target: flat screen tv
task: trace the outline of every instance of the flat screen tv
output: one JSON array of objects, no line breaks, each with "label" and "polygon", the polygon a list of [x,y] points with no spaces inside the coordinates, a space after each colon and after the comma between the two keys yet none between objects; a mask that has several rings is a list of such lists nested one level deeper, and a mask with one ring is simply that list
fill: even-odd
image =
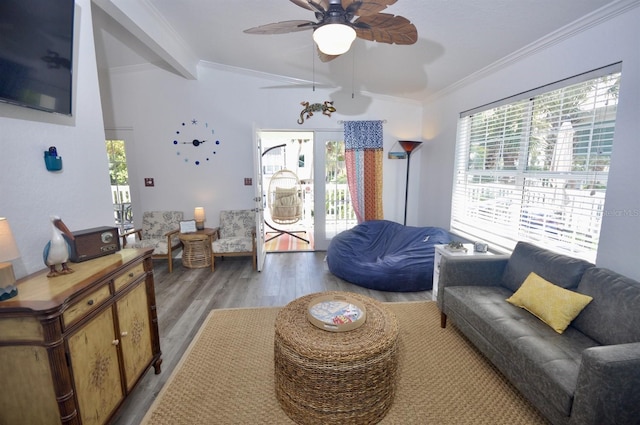
[{"label": "flat screen tv", "polygon": [[75,0],[0,0],[0,101],[45,111],[71,115],[72,83],[73,21],[74,17]]}]

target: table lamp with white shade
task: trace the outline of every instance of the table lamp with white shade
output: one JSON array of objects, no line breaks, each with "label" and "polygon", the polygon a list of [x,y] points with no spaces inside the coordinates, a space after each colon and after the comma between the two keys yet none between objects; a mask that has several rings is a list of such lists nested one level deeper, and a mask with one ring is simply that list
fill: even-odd
[{"label": "table lamp with white shade", "polygon": [[194,212],[194,218],[196,222],[196,229],[199,230],[203,230],[204,228],[204,224],[206,217],[205,211],[203,207],[195,207]]},{"label": "table lamp with white shade", "polygon": [[12,265],[10,261],[15,259],[20,256],[16,243],[7,219],[3,217],[0,217],[0,301],[2,301],[13,297],[17,295],[18,291],[15,285],[15,277]]}]

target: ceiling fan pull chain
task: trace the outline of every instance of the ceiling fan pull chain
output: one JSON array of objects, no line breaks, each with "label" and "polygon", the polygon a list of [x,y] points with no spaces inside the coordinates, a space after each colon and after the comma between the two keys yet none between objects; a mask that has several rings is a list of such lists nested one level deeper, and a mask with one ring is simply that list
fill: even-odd
[{"label": "ceiling fan pull chain", "polygon": [[355,45],[354,48],[352,50],[352,99],[356,98],[354,94],[355,88]]}]

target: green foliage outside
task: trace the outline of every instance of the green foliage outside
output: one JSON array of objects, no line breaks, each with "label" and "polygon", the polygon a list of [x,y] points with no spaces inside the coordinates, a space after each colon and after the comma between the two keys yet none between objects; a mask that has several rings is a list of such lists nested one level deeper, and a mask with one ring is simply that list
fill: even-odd
[{"label": "green foliage outside", "polygon": [[344,141],[331,141],[326,143],[325,151],[326,157],[326,170],[325,181],[338,184],[347,184],[347,176],[345,158],[345,146]]},{"label": "green foliage outside", "polygon": [[109,169],[111,185],[128,185],[128,172],[127,168],[125,148],[123,140],[107,140],[106,145],[109,163]]},{"label": "green foliage outside", "polygon": [[[335,187],[335,190],[326,192],[325,207],[327,216],[332,216],[336,219],[343,220],[355,220],[355,213],[350,202],[347,186],[347,174],[345,158],[345,145],[344,141],[328,141],[325,147],[326,167],[325,182]],[[344,185],[344,187],[338,187],[338,185]]]},{"label": "green foliage outside", "polygon": [[[553,91],[537,97],[534,102],[527,99],[478,113],[471,117],[469,132],[471,139],[468,168],[472,170],[490,170],[501,171],[523,169],[530,171],[553,171],[551,163],[561,124],[569,121],[575,132],[573,138],[573,156],[571,166],[572,171],[600,171],[606,169],[609,165],[613,136],[613,122],[609,122],[608,115],[615,115],[618,94],[620,73],[598,79],[590,84],[584,84],[577,89],[572,87]],[[598,85],[608,87],[604,96],[607,100],[604,105],[598,105],[590,110],[585,109],[585,102],[592,96]],[[600,114],[599,126],[594,128],[587,124],[592,121],[592,114]],[[482,179],[492,180],[492,177],[486,176]]]}]

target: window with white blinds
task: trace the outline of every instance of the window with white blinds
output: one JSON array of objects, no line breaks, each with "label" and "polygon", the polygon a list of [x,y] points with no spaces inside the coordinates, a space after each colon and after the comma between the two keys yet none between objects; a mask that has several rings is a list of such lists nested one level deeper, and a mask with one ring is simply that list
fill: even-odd
[{"label": "window with white blinds", "polygon": [[597,250],[611,154],[613,149],[620,71],[620,64],[605,68],[507,99],[461,115],[458,126],[451,224],[452,231],[472,239],[481,239],[503,248],[512,249],[519,240],[529,241],[556,251],[594,261]]}]

